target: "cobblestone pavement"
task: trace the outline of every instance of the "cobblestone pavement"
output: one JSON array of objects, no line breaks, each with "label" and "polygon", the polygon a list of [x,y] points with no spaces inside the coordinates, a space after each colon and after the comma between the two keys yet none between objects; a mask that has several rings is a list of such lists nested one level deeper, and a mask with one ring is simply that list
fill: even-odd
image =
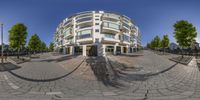
[{"label": "cobblestone pavement", "polygon": [[157,55],[150,51],[144,51],[139,54],[117,56],[99,57],[66,56],[54,57],[50,57],[46,55],[41,59],[37,60],[33,60],[22,64],[16,65],[9,63],[0,66],[2,70],[2,66],[10,70],[0,71],[0,100],[95,100],[155,100],[200,100],[200,79],[199,69],[197,68],[195,59],[194,58],[188,66],[175,63],[169,60],[165,57]]}]

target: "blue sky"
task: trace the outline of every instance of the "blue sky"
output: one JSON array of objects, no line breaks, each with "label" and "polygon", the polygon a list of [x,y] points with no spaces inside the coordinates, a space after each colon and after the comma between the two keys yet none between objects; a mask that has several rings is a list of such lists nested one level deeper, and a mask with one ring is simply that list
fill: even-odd
[{"label": "blue sky", "polygon": [[[129,17],[134,20],[139,27],[141,31],[142,37],[142,45],[146,45],[147,42],[151,41],[153,37],[157,35],[161,36],[165,34],[168,34],[172,42],[175,42],[173,35],[173,25],[176,21],[181,20],[187,20],[193,24],[197,28],[197,32],[200,33],[200,0],[0,0],[0,19],[4,24],[4,43],[8,43],[8,31],[14,23],[20,22],[24,23],[28,28],[28,40],[30,36],[36,33],[40,36],[40,38],[48,44],[52,41],[53,37],[53,33],[54,33],[57,26],[63,19],[75,13],[83,11],[94,10],[100,10],[113,11],[121,13]],[[200,40],[200,34],[198,36],[197,42]]]}]

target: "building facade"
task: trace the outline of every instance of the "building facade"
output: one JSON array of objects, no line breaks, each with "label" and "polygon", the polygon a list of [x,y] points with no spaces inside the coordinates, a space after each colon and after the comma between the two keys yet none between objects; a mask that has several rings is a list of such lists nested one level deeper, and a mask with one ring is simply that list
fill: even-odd
[{"label": "building facade", "polygon": [[61,52],[65,54],[81,54],[85,56],[103,56],[111,54],[119,54],[136,52],[141,45],[141,35],[139,29],[133,22],[131,19],[124,15],[118,14],[118,13],[102,11],[88,11],[84,12],[81,12],[67,18],[62,21],[58,26],[54,35],[54,50]]}]

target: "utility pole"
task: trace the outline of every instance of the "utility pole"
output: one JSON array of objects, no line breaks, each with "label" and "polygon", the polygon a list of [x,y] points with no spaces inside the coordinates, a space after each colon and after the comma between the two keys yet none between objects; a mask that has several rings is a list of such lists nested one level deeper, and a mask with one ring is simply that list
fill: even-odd
[{"label": "utility pole", "polygon": [[1,61],[3,65],[3,24],[4,23],[0,22],[1,26]]}]

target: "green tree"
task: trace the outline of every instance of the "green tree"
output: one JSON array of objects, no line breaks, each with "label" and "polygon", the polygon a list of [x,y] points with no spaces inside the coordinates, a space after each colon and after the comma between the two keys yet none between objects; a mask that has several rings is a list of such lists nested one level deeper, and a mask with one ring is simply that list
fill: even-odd
[{"label": "green tree", "polygon": [[27,28],[24,24],[20,23],[16,23],[18,24],[13,25],[9,31],[8,30],[9,34],[9,46],[12,50],[13,49],[17,50],[18,54],[17,57],[19,60],[19,55],[20,49],[24,48],[24,47],[26,43],[26,39],[28,34],[27,32]]},{"label": "green tree", "polygon": [[54,50],[54,43],[51,42],[49,46],[49,50],[52,51]]},{"label": "green tree", "polygon": [[160,48],[160,43],[161,45],[160,41],[161,43],[160,38],[161,37],[157,36],[155,37],[154,38],[151,42],[151,47],[152,49],[156,49]]},{"label": "green tree", "polygon": [[168,36],[169,35],[164,35],[162,41],[161,42],[161,46],[163,49],[163,54],[165,51],[165,49],[169,47],[169,41],[170,43]]},{"label": "green tree", "polygon": [[190,47],[195,40],[195,39],[197,35],[196,29],[192,24],[187,21],[183,20],[179,20],[181,21],[178,21],[173,25],[174,29],[174,36],[176,40],[176,41],[182,49],[182,58],[183,56],[183,49],[188,48]]},{"label": "green tree", "polygon": [[45,43],[43,42],[41,42],[41,49],[40,47],[41,51],[46,51],[46,47],[47,48]]},{"label": "green tree", "polygon": [[41,41],[38,35],[37,34],[33,34],[35,35],[32,35],[30,39],[28,45],[28,47],[32,52],[33,50],[35,55],[35,52],[40,50],[41,48]]}]

